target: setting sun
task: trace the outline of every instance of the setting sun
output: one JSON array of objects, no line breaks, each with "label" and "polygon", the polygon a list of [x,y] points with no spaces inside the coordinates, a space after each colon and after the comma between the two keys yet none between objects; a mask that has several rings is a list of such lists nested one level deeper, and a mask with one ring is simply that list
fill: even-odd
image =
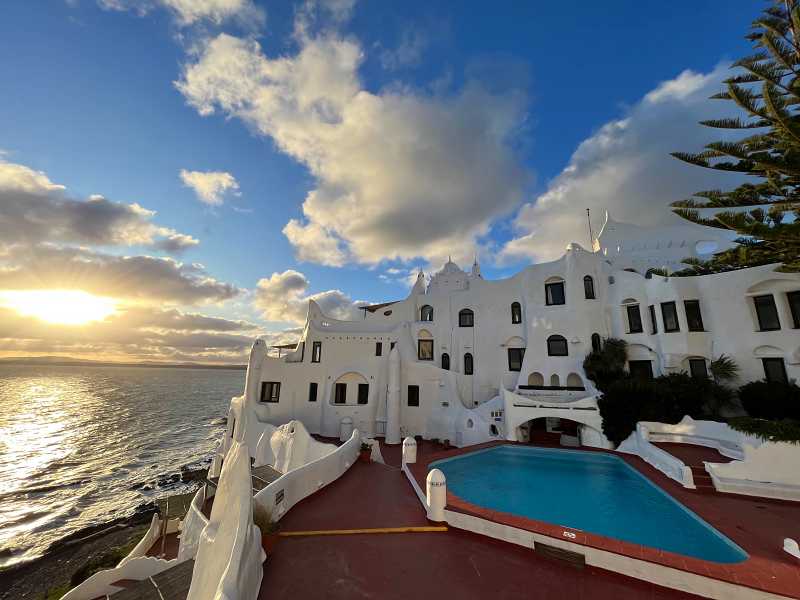
[{"label": "setting sun", "polygon": [[25,291],[6,291],[0,292],[0,305],[14,310],[23,316],[30,316],[51,323],[67,325],[81,325],[95,321],[101,321],[115,312],[117,303],[111,298],[95,296],[85,292],[76,290],[29,290]]}]

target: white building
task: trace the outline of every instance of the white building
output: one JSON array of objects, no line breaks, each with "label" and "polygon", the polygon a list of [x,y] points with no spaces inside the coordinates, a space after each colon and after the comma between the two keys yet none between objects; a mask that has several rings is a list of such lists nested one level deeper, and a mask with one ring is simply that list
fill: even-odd
[{"label": "white building", "polygon": [[311,433],[337,437],[352,426],[368,436],[385,436],[387,443],[397,443],[407,435],[446,439],[459,446],[495,439],[526,440],[534,418],[549,417],[549,430],[566,418],[578,424],[577,436],[584,445],[605,446],[594,387],[581,368],[586,355],[603,337],[620,337],[629,343],[629,370],[643,376],[682,371],[704,373],[711,359],[727,353],[741,366],[741,380],[800,378],[800,274],[779,273],[770,265],[713,275],[689,277],[644,276],[653,267],[677,270],[681,256],[703,256],[711,246],[717,251],[730,242],[694,225],[645,230],[608,219],[592,253],[573,243],[557,261],[529,266],[507,280],[485,281],[476,262],[468,273],[450,261],[427,282],[421,272],[407,299],[364,307],[364,320],[342,322],[324,315],[317,304],[310,301],[306,325],[296,349],[279,358],[271,357],[262,339],[255,343],[250,358],[245,395],[233,402],[232,418],[239,437],[254,448],[265,423],[279,424],[300,419]]}]

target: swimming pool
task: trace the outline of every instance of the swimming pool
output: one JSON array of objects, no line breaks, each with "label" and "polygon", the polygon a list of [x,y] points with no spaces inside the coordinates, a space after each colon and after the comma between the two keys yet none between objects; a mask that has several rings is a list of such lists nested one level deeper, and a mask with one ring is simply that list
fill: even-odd
[{"label": "swimming pool", "polygon": [[747,559],[747,554],[740,548],[619,458],[608,454],[516,446],[500,446],[434,462],[430,466],[440,469],[446,475],[448,491],[473,504],[491,509],[719,563],[734,563]]}]

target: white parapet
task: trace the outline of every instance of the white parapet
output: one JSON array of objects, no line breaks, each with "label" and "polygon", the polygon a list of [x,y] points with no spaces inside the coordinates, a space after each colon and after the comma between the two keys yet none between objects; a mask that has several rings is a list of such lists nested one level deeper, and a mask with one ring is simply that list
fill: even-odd
[{"label": "white parapet", "polygon": [[445,522],[445,517],[444,512],[446,505],[446,478],[443,472],[438,469],[432,469],[428,474],[426,480],[426,501],[428,509],[427,519],[436,522]]},{"label": "white parapet", "polygon": [[417,444],[415,439],[411,437],[407,437],[403,440],[402,455],[402,464],[412,464],[416,462],[417,450]]}]

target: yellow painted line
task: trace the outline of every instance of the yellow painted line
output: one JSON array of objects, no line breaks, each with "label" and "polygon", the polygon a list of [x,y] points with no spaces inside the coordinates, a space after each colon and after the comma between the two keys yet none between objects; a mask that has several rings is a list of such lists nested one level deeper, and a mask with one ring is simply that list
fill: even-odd
[{"label": "yellow painted line", "polygon": [[374,534],[412,533],[435,532],[445,532],[449,530],[446,526],[420,526],[416,527],[377,528],[367,529],[320,530],[279,532],[279,537],[317,536],[332,535]]}]

